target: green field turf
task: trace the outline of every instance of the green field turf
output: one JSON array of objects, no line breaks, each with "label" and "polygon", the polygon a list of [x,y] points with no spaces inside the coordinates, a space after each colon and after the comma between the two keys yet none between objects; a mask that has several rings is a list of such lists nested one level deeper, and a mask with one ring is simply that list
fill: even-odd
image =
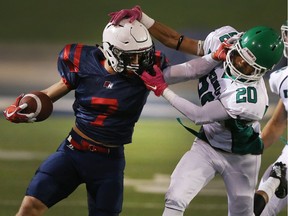
[{"label": "green field turf", "polygon": [[[140,119],[135,129],[133,144],[126,146],[126,158],[127,162],[125,174],[125,193],[123,211],[122,216],[157,216],[161,215],[164,204],[164,194],[169,182],[169,176],[183,153],[188,150],[194,137],[179,125],[176,120]],[[73,118],[56,117],[52,117],[44,122],[29,124],[12,124],[0,117],[0,132],[1,130],[0,143],[0,216],[7,216],[14,215],[19,206],[27,185],[35,170],[44,158],[55,150],[59,144],[69,131],[73,122]],[[227,210],[226,197],[221,180],[217,177],[192,201],[185,215],[209,216],[213,211],[213,216],[222,216],[227,215]],[[47,212],[46,216],[80,216],[87,215],[87,210],[85,190],[84,186],[81,186],[69,197],[55,206]],[[266,167],[276,159],[284,144],[278,143],[264,153],[261,171],[262,174]],[[287,215],[286,211],[278,215],[282,216]]]}]

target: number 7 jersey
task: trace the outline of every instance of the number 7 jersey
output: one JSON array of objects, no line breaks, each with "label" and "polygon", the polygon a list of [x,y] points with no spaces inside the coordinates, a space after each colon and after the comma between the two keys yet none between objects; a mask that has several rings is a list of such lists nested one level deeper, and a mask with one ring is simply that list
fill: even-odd
[{"label": "number 7 jersey", "polygon": [[119,73],[111,74],[103,67],[103,62],[105,58],[101,50],[95,46],[89,46],[78,44],[71,44],[64,47],[64,49],[60,52],[58,60],[58,70],[63,80],[70,89],[75,91],[75,100],[73,106],[74,114],[76,118],[76,126],[86,135],[96,141],[112,145],[122,145],[131,142],[135,124],[138,120],[148,96],[149,92],[146,88],[141,79],[137,77],[129,78]]}]

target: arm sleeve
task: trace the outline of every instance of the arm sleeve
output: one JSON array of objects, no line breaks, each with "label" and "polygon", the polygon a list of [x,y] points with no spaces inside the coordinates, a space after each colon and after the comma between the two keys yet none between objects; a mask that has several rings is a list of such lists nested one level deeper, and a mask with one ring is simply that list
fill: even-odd
[{"label": "arm sleeve", "polygon": [[216,61],[212,59],[211,54],[209,54],[199,58],[193,59],[187,62],[181,64],[175,65],[168,67],[163,71],[165,80],[168,85],[187,81],[193,79],[197,79],[207,74],[216,66],[221,62]]},{"label": "arm sleeve", "polygon": [[213,122],[218,121],[224,120],[230,118],[230,117],[226,111],[226,110],[219,100],[217,100],[207,103],[203,106],[198,106],[191,102],[181,97],[180,97],[171,90],[168,88],[166,88],[163,93],[163,97],[174,107],[184,115],[195,123],[195,124],[200,125]]}]

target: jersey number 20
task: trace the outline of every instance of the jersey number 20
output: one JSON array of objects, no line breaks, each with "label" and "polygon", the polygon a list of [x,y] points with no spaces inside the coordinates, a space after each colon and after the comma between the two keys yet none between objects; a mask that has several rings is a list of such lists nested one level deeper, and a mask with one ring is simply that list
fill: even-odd
[{"label": "jersey number 20", "polygon": [[253,104],[257,103],[257,92],[255,88],[250,86],[246,88],[243,87],[236,90],[237,91],[236,98],[236,103],[247,103],[245,102],[251,103],[255,103]]}]

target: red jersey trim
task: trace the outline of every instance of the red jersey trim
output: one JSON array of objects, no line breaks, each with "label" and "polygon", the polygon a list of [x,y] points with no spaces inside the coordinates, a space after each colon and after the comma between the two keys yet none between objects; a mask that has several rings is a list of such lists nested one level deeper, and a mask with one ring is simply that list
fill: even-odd
[{"label": "red jersey trim", "polygon": [[69,68],[70,72],[79,72],[79,69],[81,54],[83,46],[82,44],[77,44],[75,49],[74,54],[73,62],[70,61],[69,56],[69,55],[71,51],[71,44],[67,45],[66,45],[64,49],[63,58]]},{"label": "red jersey trim", "polygon": [[82,44],[77,44],[74,55],[73,63],[75,66],[75,72],[79,72],[79,69],[81,54],[83,46]]},{"label": "red jersey trim", "polygon": [[64,83],[67,87],[68,89],[72,90],[73,89],[69,82],[67,81],[68,80],[62,77],[63,84]]}]

